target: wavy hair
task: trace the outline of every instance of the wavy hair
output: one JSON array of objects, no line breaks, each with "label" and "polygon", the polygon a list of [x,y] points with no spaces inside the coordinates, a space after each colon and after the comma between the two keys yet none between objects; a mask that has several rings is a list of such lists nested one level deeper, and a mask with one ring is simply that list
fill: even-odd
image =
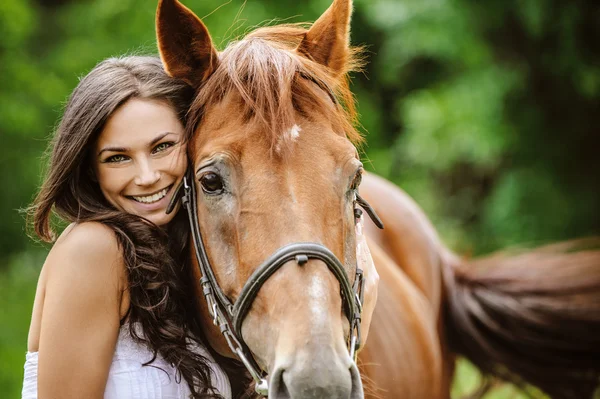
[{"label": "wavy hair", "polygon": [[[36,234],[44,241],[53,242],[57,236],[50,222],[54,213],[66,222],[77,223],[92,221],[103,223],[113,230],[122,252],[127,272],[130,307],[127,315],[131,337],[149,346],[154,356],[146,365],[152,363],[158,354],[177,368],[177,379],[185,378],[195,398],[220,397],[211,384],[209,361],[204,357],[190,350],[190,345],[202,343],[202,334],[195,316],[197,310],[194,298],[187,244],[189,234],[183,213],[179,212],[166,228],[160,228],[142,217],[118,211],[104,197],[92,172],[91,149],[108,119],[119,107],[132,98],[161,100],[171,105],[184,125],[187,112],[194,90],[182,81],[171,78],[165,73],[159,57],[137,56],[127,56],[104,60],[82,79],[69,98],[62,118],[49,147],[49,167],[41,188],[29,210],[30,220]],[[142,326],[143,335],[137,331],[136,325]]]}]

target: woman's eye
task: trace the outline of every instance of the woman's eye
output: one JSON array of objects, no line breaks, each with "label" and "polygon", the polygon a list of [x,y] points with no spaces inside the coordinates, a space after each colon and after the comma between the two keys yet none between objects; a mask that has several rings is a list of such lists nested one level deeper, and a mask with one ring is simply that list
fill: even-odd
[{"label": "woman's eye", "polygon": [[122,155],[113,155],[106,159],[105,162],[110,163],[119,163],[124,161],[127,159],[126,156]]},{"label": "woman's eye", "polygon": [[217,174],[213,172],[208,172],[201,176],[199,180],[201,185],[204,192],[208,194],[219,194],[223,192],[224,186],[222,178]]},{"label": "woman's eye", "polygon": [[173,146],[175,144],[171,142],[164,142],[159,144],[153,149],[153,153],[155,153],[163,151]]}]

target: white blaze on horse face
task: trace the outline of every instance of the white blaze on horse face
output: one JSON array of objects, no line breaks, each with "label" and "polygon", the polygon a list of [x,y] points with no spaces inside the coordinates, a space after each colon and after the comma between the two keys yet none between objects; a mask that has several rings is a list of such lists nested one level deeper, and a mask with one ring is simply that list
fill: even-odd
[{"label": "white blaze on horse face", "polygon": [[287,143],[293,143],[297,140],[302,129],[298,124],[294,124],[290,130],[284,132],[279,139],[277,144],[275,148],[277,153],[280,153],[283,145]]},{"label": "white blaze on horse face", "polygon": [[328,295],[328,291],[327,282],[323,280],[322,276],[318,275],[313,275],[308,286],[308,303],[313,323],[317,326],[329,323],[329,315],[325,306],[324,307],[325,301]]},{"label": "white blaze on horse face", "polygon": [[299,136],[300,131],[302,130],[298,125],[294,124],[294,125],[290,130],[288,133],[288,134],[292,141],[295,141]]}]

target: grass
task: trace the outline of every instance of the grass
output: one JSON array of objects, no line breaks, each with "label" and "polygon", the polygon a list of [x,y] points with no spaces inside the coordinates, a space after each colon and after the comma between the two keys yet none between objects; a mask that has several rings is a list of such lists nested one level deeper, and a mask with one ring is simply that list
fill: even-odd
[{"label": "grass", "polygon": [[[482,376],[476,368],[465,359],[458,359],[455,378],[453,382],[452,393],[452,398],[460,398],[475,392],[482,382]],[[493,386],[483,397],[485,399],[543,399],[548,397],[532,388],[535,392],[530,392],[531,396],[529,396],[511,384],[496,382]]]}]

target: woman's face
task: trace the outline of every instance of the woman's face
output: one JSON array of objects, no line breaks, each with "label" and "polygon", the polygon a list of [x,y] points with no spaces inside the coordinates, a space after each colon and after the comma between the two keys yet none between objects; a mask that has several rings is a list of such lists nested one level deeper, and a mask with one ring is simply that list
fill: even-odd
[{"label": "woman's face", "polygon": [[167,224],[173,217],[177,209],[167,215],[166,210],[176,188],[182,179],[187,165],[183,135],[184,129],[173,108],[166,102],[155,100],[134,98],[129,100],[115,111],[108,120],[98,139],[94,148],[94,168],[99,185],[105,197],[113,206],[122,211],[141,216],[160,226]]}]

